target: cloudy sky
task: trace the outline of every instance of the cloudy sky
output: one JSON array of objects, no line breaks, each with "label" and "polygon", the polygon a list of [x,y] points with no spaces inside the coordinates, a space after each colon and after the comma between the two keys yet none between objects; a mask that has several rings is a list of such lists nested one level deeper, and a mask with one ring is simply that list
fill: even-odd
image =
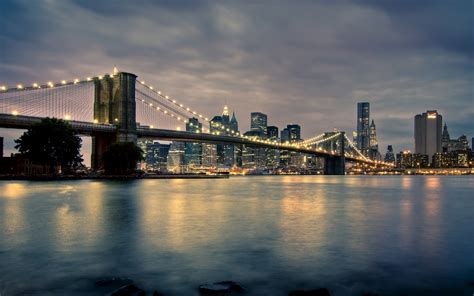
[{"label": "cloudy sky", "polygon": [[[224,104],[235,110],[242,131],[249,128],[249,111],[259,111],[269,114],[269,123],[283,128],[288,123],[302,124],[303,137],[307,137],[336,128],[350,132],[355,129],[357,101],[371,102],[371,116],[377,125],[381,152],[385,152],[386,144],[394,144],[396,151],[413,147],[413,115],[436,108],[443,116],[452,136],[474,136],[474,9],[472,0],[440,1],[410,0],[388,1],[369,0],[353,1],[211,1],[177,0],[157,1],[1,0],[0,8],[0,83],[9,85],[84,77],[109,72],[115,63],[121,70],[135,73],[142,78],[209,116],[220,113]],[[7,153],[11,148],[11,138],[16,133],[0,130],[6,138]]]}]

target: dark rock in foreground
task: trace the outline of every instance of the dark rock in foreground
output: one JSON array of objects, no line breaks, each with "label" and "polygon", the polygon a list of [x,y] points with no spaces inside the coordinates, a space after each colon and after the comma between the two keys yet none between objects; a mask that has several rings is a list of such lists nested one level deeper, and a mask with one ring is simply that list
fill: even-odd
[{"label": "dark rock in foreground", "polygon": [[219,296],[224,296],[231,295],[235,293],[241,293],[245,292],[245,288],[244,288],[240,285],[232,281],[221,281],[223,282],[219,282],[212,284],[207,284],[199,286],[199,291],[201,295],[206,296],[210,295],[214,296],[218,295]]},{"label": "dark rock in foreground", "polygon": [[109,296],[145,296],[146,294],[146,292],[132,284],[128,284],[130,285],[123,286],[109,294]]},{"label": "dark rock in foreground", "polygon": [[318,288],[320,289],[306,290],[299,290],[291,291],[289,294],[289,296],[330,296],[328,289],[324,288]]}]

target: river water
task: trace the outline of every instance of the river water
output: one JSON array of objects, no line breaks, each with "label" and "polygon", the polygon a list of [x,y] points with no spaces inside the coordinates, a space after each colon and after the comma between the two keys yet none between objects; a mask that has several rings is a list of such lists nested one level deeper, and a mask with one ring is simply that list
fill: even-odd
[{"label": "river water", "polygon": [[474,291],[474,176],[251,176],[226,179],[103,181],[92,180],[49,182],[0,181],[0,295],[104,295],[93,286],[97,279],[112,277],[127,277],[133,279],[138,286],[149,291],[157,290],[166,295],[198,295],[199,284],[228,280],[236,281],[248,289],[247,295],[287,295],[290,290],[327,287],[333,295],[360,295],[364,292],[376,292],[380,295],[472,295]]}]

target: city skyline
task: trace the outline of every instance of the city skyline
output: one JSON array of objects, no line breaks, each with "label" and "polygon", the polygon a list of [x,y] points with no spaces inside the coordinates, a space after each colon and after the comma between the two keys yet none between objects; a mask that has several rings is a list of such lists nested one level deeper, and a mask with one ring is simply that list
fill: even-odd
[{"label": "city skyline", "polygon": [[[6,30],[2,33],[2,69],[0,83],[10,85],[40,81],[44,75],[55,81],[105,72],[115,64],[121,69],[152,78],[150,83],[161,87],[174,96],[208,114],[219,114],[226,102],[242,123],[241,130],[249,130],[249,122],[243,119],[254,110],[268,114],[270,123],[281,128],[292,122],[301,125],[303,138],[336,128],[349,132],[354,130],[356,118],[355,103],[365,101],[371,102],[371,116],[377,123],[379,149],[383,154],[390,143],[395,151],[413,148],[413,116],[426,110],[439,110],[455,138],[464,133],[470,137],[474,134],[472,123],[472,76],[468,75],[473,66],[472,43],[468,1],[449,5],[434,1],[407,5],[381,4],[370,1],[362,1],[355,4],[342,1],[334,4],[306,3],[296,6],[282,1],[269,7],[259,4],[196,2],[158,4],[148,9],[139,22],[120,17],[126,14],[136,15],[137,11],[124,2],[111,9],[102,3],[93,6],[75,1],[49,2],[40,3],[4,2],[6,13],[0,21]],[[342,7],[341,19],[347,24],[355,24],[347,31],[326,18],[313,17],[314,13],[329,14],[340,13]],[[18,133],[5,130],[5,153],[11,152],[11,141]],[[272,14],[263,16],[265,27],[254,16],[268,7]],[[290,12],[300,15],[283,26],[280,21]],[[120,25],[125,34],[120,34],[115,30],[103,31],[100,27]],[[447,22],[439,17],[444,9],[456,17]],[[66,44],[62,51],[56,51],[54,44]],[[291,55],[294,43],[299,44],[296,55]],[[304,38],[293,35],[294,31],[304,32]],[[79,18],[88,23],[87,27],[80,25]],[[48,41],[40,39],[47,31]],[[13,19],[19,20],[12,27]],[[374,25],[379,31],[370,30]],[[312,11],[311,17],[304,11]],[[70,16],[67,11],[76,11]],[[38,45],[30,48],[27,44]]]}]

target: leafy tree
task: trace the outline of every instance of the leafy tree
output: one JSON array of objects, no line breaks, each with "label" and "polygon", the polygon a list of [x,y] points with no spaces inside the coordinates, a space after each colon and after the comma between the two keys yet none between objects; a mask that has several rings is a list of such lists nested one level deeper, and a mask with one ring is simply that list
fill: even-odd
[{"label": "leafy tree", "polygon": [[121,142],[112,144],[109,148],[103,155],[103,161],[105,172],[108,174],[116,174],[121,175],[126,174],[130,174],[134,172],[138,162],[143,160],[143,150],[134,143],[132,142]]},{"label": "leafy tree", "polygon": [[63,120],[55,118],[45,118],[40,123],[35,124],[24,133],[19,139],[15,140],[16,145],[15,147],[23,155],[34,163],[49,166],[50,173],[55,173],[55,167],[60,166],[62,171],[67,171],[74,167],[78,166],[83,160],[80,151],[82,141],[69,123]]}]

